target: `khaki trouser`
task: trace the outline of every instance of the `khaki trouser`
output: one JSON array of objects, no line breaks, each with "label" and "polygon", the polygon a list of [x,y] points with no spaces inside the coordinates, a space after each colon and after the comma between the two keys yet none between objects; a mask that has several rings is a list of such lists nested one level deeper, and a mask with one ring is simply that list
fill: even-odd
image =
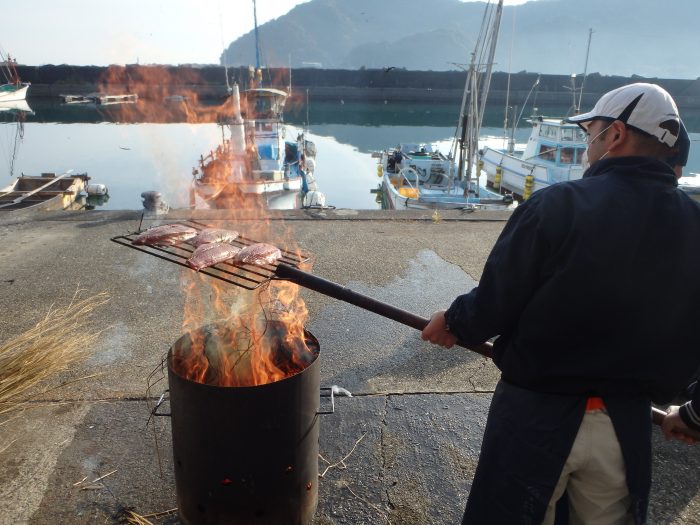
[{"label": "khaki trouser", "polygon": [[567,489],[569,508],[569,525],[626,525],[635,523],[629,511],[630,499],[626,482],[625,466],[620,446],[611,421],[605,410],[596,410],[585,413],[583,420],[548,507],[543,525],[552,525],[554,521],[556,503]]}]

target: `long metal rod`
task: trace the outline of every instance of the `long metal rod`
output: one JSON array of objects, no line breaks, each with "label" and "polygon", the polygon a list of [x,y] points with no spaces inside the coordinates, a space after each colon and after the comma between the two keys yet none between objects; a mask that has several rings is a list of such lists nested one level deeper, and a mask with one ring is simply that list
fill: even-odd
[{"label": "long metal rod", "polygon": [[[304,287],[343,301],[373,312],[416,329],[423,330],[430,320],[407,311],[379,301],[349,289],[331,281],[318,277],[285,264],[279,264],[274,272],[278,278],[289,281]],[[468,346],[460,343],[460,345],[486,357],[492,357],[492,346],[488,343],[477,346]]]},{"label": "long metal rod", "polygon": [[[331,281],[318,277],[285,264],[278,264],[275,274],[278,278],[286,280],[336,299],[344,301],[422,331],[430,321],[420,316],[377,300],[349,289]],[[466,345],[460,342],[458,345],[480,354],[485,357],[491,358],[493,354],[493,345],[489,341],[480,345]],[[652,406],[651,418],[653,423],[659,426],[663,423],[666,413]],[[700,441],[700,433],[688,429],[684,434]]]}]

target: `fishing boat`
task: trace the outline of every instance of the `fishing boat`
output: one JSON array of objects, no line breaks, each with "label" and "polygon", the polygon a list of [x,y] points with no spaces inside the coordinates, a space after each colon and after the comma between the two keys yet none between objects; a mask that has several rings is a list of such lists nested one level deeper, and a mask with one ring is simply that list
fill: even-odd
[{"label": "fishing boat", "polygon": [[[500,0],[495,6],[488,2],[482,28],[469,68],[451,152],[447,156],[430,144],[401,144],[375,155],[379,160],[377,172],[382,179],[382,189],[384,206],[393,209],[415,208],[422,209],[447,209],[506,208],[513,204],[513,199],[488,190],[479,184],[478,142],[491,76],[493,60],[504,1]],[[486,63],[478,64],[475,57],[488,56]]]},{"label": "fishing boat", "polygon": [[579,125],[568,123],[563,119],[540,116],[534,116],[527,121],[532,125],[532,130],[524,151],[519,155],[512,153],[505,149],[498,149],[486,146],[481,151],[481,159],[487,179],[487,185],[497,191],[506,191],[512,193],[516,198],[526,200],[535,191],[559,182],[580,179],[584,171],[582,164],[583,157],[586,150],[585,134]]},{"label": "fishing boat", "polygon": [[243,92],[244,99],[242,104],[237,84],[230,87],[231,95],[229,99],[233,116],[221,126],[228,127],[229,138],[224,138],[217,148],[200,157],[198,167],[193,170],[193,192],[211,206],[217,208],[227,208],[240,205],[247,200],[260,202],[269,209],[293,209],[306,206],[311,201],[325,200],[316,190],[314,177],[316,149],[315,144],[307,139],[304,131],[297,131],[295,138],[287,139],[287,129],[283,117],[284,107],[290,91],[269,87],[263,87],[258,38],[257,21],[255,16],[256,54],[256,69],[251,71],[250,88]]},{"label": "fishing boat", "polygon": [[483,187],[478,187],[477,180],[465,179],[460,180],[455,176],[458,168],[453,159],[442,153],[432,144],[403,143],[384,151],[379,156],[378,175],[382,176],[383,201],[386,208],[393,209],[465,209],[486,208],[504,208],[513,203],[512,198],[490,191]]},{"label": "fishing boat", "polygon": [[200,157],[199,167],[194,170],[193,188],[196,194],[206,202],[216,208],[225,208],[247,199],[261,201],[268,209],[293,209],[303,206],[306,195],[315,190],[313,175],[315,167],[315,145],[300,131],[294,140],[285,140],[286,130],[281,114],[287,97],[287,92],[271,88],[257,88],[246,90],[245,97],[248,112],[244,120],[240,110],[240,98],[237,84],[232,91],[233,118],[224,125],[228,127],[229,135],[217,148]]},{"label": "fishing boat", "polygon": [[26,99],[27,94],[30,84],[21,81],[16,68],[16,60],[5,54],[0,49],[0,70],[2,73],[0,80],[5,82],[0,85],[0,102],[4,102],[21,101]]},{"label": "fishing boat", "polygon": [[80,195],[86,192],[87,184],[90,178],[86,173],[73,175],[71,171],[59,175],[52,173],[44,173],[39,176],[21,175],[10,185],[0,190],[0,213],[12,212],[20,210],[29,211],[54,211],[72,209]]},{"label": "fishing boat", "polygon": [[[547,117],[535,114],[528,121],[532,127],[530,135],[524,150],[520,152],[513,150],[512,140],[507,148],[485,146],[481,151],[481,162],[487,178],[487,186],[499,192],[510,192],[517,200],[526,200],[536,191],[556,183],[579,179],[583,176],[584,171],[583,163],[587,146],[585,133],[577,124],[567,123],[565,117]],[[576,74],[571,75],[571,91],[573,98],[569,114],[579,113],[588,64],[590,47],[593,30],[589,29],[588,40],[583,77],[580,87],[576,86]],[[517,126],[519,119],[514,119],[513,129]],[[533,88],[539,84],[539,77]]]}]

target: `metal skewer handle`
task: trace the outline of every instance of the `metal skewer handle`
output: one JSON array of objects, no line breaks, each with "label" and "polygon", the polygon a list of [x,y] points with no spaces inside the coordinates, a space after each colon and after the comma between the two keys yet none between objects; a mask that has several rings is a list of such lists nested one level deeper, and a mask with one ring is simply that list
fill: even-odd
[{"label": "metal skewer handle", "polygon": [[[280,263],[274,272],[277,278],[289,281],[327,296],[344,301],[364,309],[422,331],[429,322],[429,320],[402,309],[395,307],[349,289],[331,281],[313,275],[288,265]],[[459,343],[459,345],[487,357],[492,357],[492,344],[487,342],[477,346],[469,346]],[[662,410],[652,407],[652,421],[657,425],[661,425],[666,415]],[[685,434],[700,441],[700,432],[689,430]]]}]

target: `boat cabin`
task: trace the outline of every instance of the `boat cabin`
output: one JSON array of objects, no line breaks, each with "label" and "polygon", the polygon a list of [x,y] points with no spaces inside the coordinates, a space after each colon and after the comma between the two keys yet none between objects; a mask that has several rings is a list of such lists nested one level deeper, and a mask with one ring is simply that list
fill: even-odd
[{"label": "boat cabin", "polygon": [[246,119],[272,119],[281,120],[284,107],[288,94],[284,91],[271,88],[258,88],[245,91],[247,111]]},{"label": "boat cabin", "polygon": [[538,116],[528,120],[533,126],[531,134],[521,159],[556,166],[566,167],[573,165],[581,165],[583,155],[586,150],[585,133],[578,125],[565,122],[560,119]]}]

